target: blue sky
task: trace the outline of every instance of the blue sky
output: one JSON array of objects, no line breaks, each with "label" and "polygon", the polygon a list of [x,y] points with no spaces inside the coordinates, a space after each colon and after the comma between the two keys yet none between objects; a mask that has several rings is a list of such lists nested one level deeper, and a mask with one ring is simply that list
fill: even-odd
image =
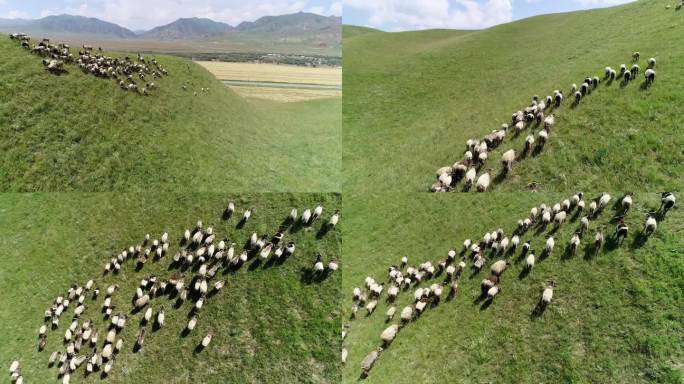
[{"label": "blue sky", "polygon": [[235,25],[243,21],[252,21],[262,16],[275,15],[305,11],[326,15],[342,15],[342,0],[0,0],[0,18],[39,18],[49,15],[66,13],[94,17],[119,24],[130,29],[147,29],[171,22],[181,17],[205,17]]},{"label": "blue sky", "polygon": [[343,23],[373,27],[388,31],[396,31],[435,28],[475,29],[483,28],[535,15],[610,6],[627,3],[633,0],[418,0],[343,0]]}]

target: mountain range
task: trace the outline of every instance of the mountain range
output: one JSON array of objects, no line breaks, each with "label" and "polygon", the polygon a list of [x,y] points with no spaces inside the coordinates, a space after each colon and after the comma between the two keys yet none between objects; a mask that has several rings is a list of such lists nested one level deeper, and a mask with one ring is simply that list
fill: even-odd
[{"label": "mountain range", "polygon": [[274,16],[266,16],[252,22],[243,22],[235,27],[228,24],[205,18],[181,18],[168,24],[156,27],[146,31],[133,31],[115,24],[95,18],[63,14],[35,19],[0,19],[0,31],[13,32],[68,34],[85,34],[108,38],[127,39],[174,40],[192,40],[208,38],[227,37],[237,35],[279,35],[283,37],[306,39],[315,39],[320,36],[326,39],[341,39],[341,17],[333,16],[328,17],[310,13],[300,12],[293,14]]}]

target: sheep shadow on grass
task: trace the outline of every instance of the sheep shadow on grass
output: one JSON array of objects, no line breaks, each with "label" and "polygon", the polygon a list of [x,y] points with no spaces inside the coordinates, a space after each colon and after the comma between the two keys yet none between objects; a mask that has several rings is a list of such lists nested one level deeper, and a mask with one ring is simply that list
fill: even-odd
[{"label": "sheep shadow on grass", "polygon": [[230,208],[226,208],[223,213],[222,215],[222,219],[225,221],[229,220],[232,217],[233,213],[233,212],[228,209]]},{"label": "sheep shadow on grass", "polygon": [[323,223],[320,228],[316,235],[316,239],[321,239],[332,229],[331,225],[328,225],[327,223]]},{"label": "sheep shadow on grass", "polygon": [[202,352],[205,349],[203,345],[200,343],[194,348],[193,353],[194,354],[198,354]]},{"label": "sheep shadow on grass", "polygon": [[640,91],[644,91],[649,89],[651,85],[647,80],[644,80],[640,85],[639,87]]},{"label": "sheep shadow on grass", "polygon": [[248,268],[249,271],[253,271],[257,269],[261,266],[262,262],[262,259],[259,257],[257,257],[253,259]]},{"label": "sheep shadow on grass", "polygon": [[547,307],[547,305],[541,300],[539,300],[539,301],[533,310],[530,317],[533,319],[541,317],[545,311]]},{"label": "sheep shadow on grass", "polygon": [[247,221],[244,217],[240,219],[236,225],[236,228],[239,229],[243,229],[245,226]]},{"label": "sheep shadow on grass", "polygon": [[492,304],[494,300],[492,299],[486,298],[482,303],[479,309],[481,310],[479,311],[483,311],[489,308]]},{"label": "sheep shadow on grass", "polygon": [[327,278],[329,274],[328,270],[320,273],[316,273],[312,268],[306,267],[301,269],[301,277],[300,281],[305,284],[310,285],[310,284],[319,283],[323,281]]},{"label": "sheep shadow on grass", "polygon": [[518,275],[518,279],[521,280],[525,279],[530,273],[531,272],[531,268],[524,267],[520,272]]},{"label": "sheep shadow on grass", "polygon": [[575,252],[573,252],[572,245],[570,244],[568,244],[565,248],[560,258],[562,262],[563,261],[566,261],[571,259],[575,256]]},{"label": "sheep shadow on grass", "polygon": [[189,330],[186,325],[179,335],[183,338],[187,337],[190,333],[190,330]]},{"label": "sheep shadow on grass", "polygon": [[645,245],[648,240],[648,236],[647,236],[641,231],[635,237],[633,241],[630,245],[630,249],[635,249],[640,248]]}]

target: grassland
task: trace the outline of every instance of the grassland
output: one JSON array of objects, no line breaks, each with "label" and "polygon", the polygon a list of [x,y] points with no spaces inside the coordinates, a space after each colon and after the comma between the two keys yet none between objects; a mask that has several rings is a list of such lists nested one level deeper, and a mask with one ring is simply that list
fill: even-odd
[{"label": "grassland", "polygon": [[[535,17],[479,31],[458,31],[440,30],[393,33],[345,27],[343,33],[344,59],[343,122],[344,191],[374,191],[379,181],[391,191],[426,191],[433,182],[436,169],[461,159],[466,139],[483,137],[510,119],[511,113],[529,104],[532,94],[544,96],[559,88],[567,94],[572,83],[580,83],[589,74],[602,76],[604,66],[619,67],[620,63],[630,64],[632,52],[640,50],[642,71],[648,57],[657,57],[657,80],[652,88],[641,89],[642,75],[627,87],[603,84],[578,108],[571,111],[569,102],[556,111],[556,126],[544,153],[516,164],[507,181],[491,186],[494,191],[522,191],[530,181],[540,183],[544,191],[570,191],[576,189],[633,189],[635,184],[644,190],[675,189],[683,183],[684,139],[678,105],[682,103],[684,47],[678,43],[683,13],[665,9],[666,1],[637,1],[620,7]],[[509,148],[521,149],[526,135],[505,142],[488,156],[493,168],[498,168],[500,154]]]},{"label": "grassland", "polygon": [[112,81],[85,74],[75,67],[68,67],[68,74],[54,76],[45,71],[38,57],[29,54],[8,38],[0,40],[0,93],[11,96],[0,102],[0,191],[138,191],[150,189],[177,191],[338,191],[340,167],[341,101],[333,99],[271,109],[271,104],[250,104],[226,87],[206,70],[188,60],[159,55],[157,60],[168,69],[169,76],[157,81],[157,88],[147,97],[120,90]]},{"label": "grassland", "polygon": [[[217,239],[227,236],[240,247],[254,231],[273,234],[293,206],[312,208],[320,202],[325,208],[323,218],[310,229],[289,230],[283,240],[297,243],[296,254],[279,265],[248,263],[235,273],[218,272],[216,279],[226,279],[226,285],[217,295],[208,297],[194,332],[181,337],[192,301],[175,310],[172,299],[156,298],[152,302],[155,312],[164,304],[167,324],[157,332],[149,332],[143,348],[135,354],[132,350],[142,313],[130,315],[123,331],[124,349],[116,358],[112,373],[103,381],[98,374],[83,378],[83,367],[72,378],[72,383],[93,382],[119,383],[142,382],[186,383],[191,382],[214,383],[334,383],[340,380],[338,335],[340,327],[339,301],[341,276],[333,273],[323,280],[310,281],[308,271],[318,250],[328,260],[340,255],[340,235],[336,229],[321,236],[319,229],[341,202],[338,195],[314,194],[265,194],[241,195],[148,193],[50,194],[0,194],[0,288],[3,292],[0,309],[0,360],[4,365],[19,358],[26,382],[54,382],[58,371],[46,367],[51,351],[64,348],[61,341],[73,309],[63,316],[58,330],[49,332],[46,351],[37,352],[37,331],[42,321],[43,312],[57,295],[64,294],[71,284],[83,284],[92,277],[101,289],[118,282],[120,289],[112,296],[118,311],[129,312],[130,300],[141,278],[154,274],[163,279],[178,271],[168,269],[171,258],[178,250],[178,242],[185,228],[192,227],[199,218],[216,229]],[[171,247],[166,257],[157,262],[149,261],[140,272],[135,271],[134,260],[127,261],[118,275],[102,275],[103,264],[129,245],[140,243],[147,232],[157,238],[164,231],[169,231]],[[82,318],[91,318],[100,332],[100,344],[105,336],[100,310],[103,294],[96,301],[86,300],[87,311]],[[255,207],[252,217],[241,230],[235,226],[244,208]],[[222,214],[229,199],[234,199],[238,208],[233,218],[223,221]],[[214,335],[211,345],[200,353],[192,352],[208,331]],[[189,270],[183,274],[187,283],[194,272]]]},{"label": "grassland", "polygon": [[[501,294],[488,306],[477,300],[481,280],[488,274],[490,262],[479,275],[467,269],[460,278],[460,290],[453,302],[444,300],[402,329],[392,344],[384,350],[365,383],[636,383],[681,383],[684,375],[684,298],[682,294],[684,270],[683,248],[684,220],[681,208],[671,210],[654,235],[645,242],[636,239],[647,212],[659,208],[659,194],[636,192],[633,206],[626,218],[631,234],[618,249],[612,241],[614,224],[609,222],[614,211],[610,207],[592,222],[578,252],[573,256],[563,253],[578,224],[577,218],[567,221],[555,235],[556,245],[552,255],[538,262],[529,275],[522,274],[520,251],[507,257],[513,263],[503,275]],[[498,193],[482,195],[460,194],[441,195],[392,193],[375,195],[349,194],[344,195],[345,229],[343,236],[344,272],[342,286],[344,307],[343,320],[351,325],[346,343],[350,354],[343,373],[343,383],[357,382],[361,372],[360,363],[364,356],[381,343],[380,334],[388,325],[384,317],[388,306],[383,299],[373,315],[367,317],[361,309],[357,320],[349,321],[353,287],[362,287],[367,275],[386,283],[388,266],[399,265],[401,256],[408,255],[409,265],[443,260],[451,247],[460,250],[465,239],[480,239],[485,232],[502,228],[510,237],[518,219],[526,217],[532,207],[544,203],[549,205],[568,197],[560,194]],[[557,282],[553,300],[541,317],[532,314],[544,287],[551,278]],[[524,241],[530,239],[538,257],[549,231],[535,228],[520,238]],[[606,225],[606,245],[598,255],[591,253],[594,232],[599,225]],[[400,294],[396,304],[399,311],[413,299],[413,289]],[[420,286],[443,281],[443,275]],[[622,193],[613,193],[612,205]],[[588,194],[585,199],[594,198],[597,194]]]}]

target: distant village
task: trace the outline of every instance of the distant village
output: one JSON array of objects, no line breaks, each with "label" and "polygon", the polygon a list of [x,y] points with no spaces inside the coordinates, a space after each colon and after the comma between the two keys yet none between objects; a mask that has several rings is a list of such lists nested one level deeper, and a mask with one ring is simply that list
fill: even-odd
[{"label": "distant village", "polygon": [[340,67],[342,64],[342,57],[332,56],[303,55],[272,53],[229,52],[231,53],[222,53],[218,54],[214,53],[198,54],[195,53],[191,55],[192,60],[201,61],[243,62],[256,63],[284,64],[289,65],[294,65],[310,67],[319,67],[323,66],[332,67]]}]

